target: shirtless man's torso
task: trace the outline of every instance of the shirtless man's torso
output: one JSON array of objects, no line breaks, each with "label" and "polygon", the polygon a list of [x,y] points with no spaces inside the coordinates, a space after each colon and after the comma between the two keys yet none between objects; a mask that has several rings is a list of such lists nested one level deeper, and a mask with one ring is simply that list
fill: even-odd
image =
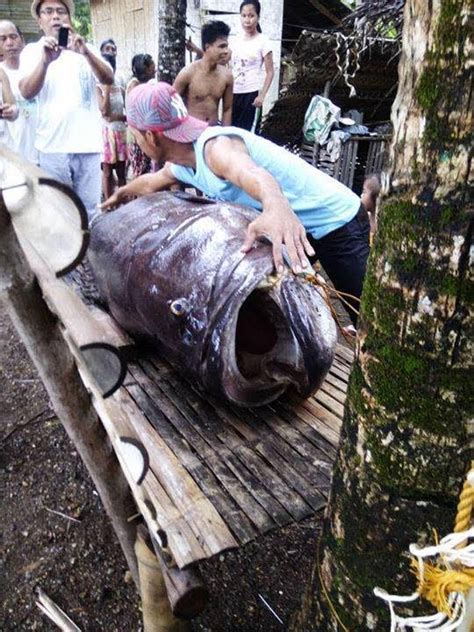
[{"label": "shirtless man's torso", "polygon": [[232,116],[232,104],[233,82],[232,72],[224,66],[230,57],[229,52],[227,38],[220,38],[213,43],[207,46],[202,59],[194,62],[180,71],[174,83],[174,87],[185,101],[189,114],[212,125],[219,123],[219,104],[222,99],[222,125],[230,125]]}]

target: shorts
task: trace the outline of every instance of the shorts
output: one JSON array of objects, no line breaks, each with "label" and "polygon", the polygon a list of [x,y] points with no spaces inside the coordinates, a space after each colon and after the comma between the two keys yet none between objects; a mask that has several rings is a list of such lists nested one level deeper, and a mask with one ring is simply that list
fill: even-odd
[{"label": "shorts", "polygon": [[125,162],[127,158],[126,130],[114,130],[108,127],[103,127],[102,133],[104,150],[103,155],[103,162],[107,164],[115,164],[118,162]]}]

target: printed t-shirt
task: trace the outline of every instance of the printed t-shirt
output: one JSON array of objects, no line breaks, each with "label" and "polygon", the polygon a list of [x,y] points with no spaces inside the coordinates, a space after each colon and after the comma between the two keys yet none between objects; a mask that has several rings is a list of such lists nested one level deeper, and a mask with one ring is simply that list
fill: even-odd
[{"label": "printed t-shirt", "polygon": [[232,58],[231,60],[234,79],[234,93],[239,94],[259,91],[262,87],[264,80],[264,59],[267,54],[272,51],[271,43],[268,37],[262,34],[259,34],[251,38],[245,38],[243,34],[238,34],[230,45],[232,52]]},{"label": "printed t-shirt", "polygon": [[[102,149],[102,123],[96,95],[96,79],[86,59],[83,55],[64,49],[58,58],[49,64],[43,86],[37,96],[39,107],[35,149],[45,153],[100,153]],[[23,76],[28,75],[35,69],[42,56],[42,40],[25,46],[20,57],[20,70]]]}]

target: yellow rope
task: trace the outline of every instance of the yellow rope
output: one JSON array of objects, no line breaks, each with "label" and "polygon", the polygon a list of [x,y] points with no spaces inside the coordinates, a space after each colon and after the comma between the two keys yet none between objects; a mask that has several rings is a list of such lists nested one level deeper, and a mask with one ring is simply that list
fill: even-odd
[{"label": "yellow rope", "polygon": [[[474,487],[466,480],[463,487],[457,509],[457,514],[455,522],[454,531],[456,533],[469,529],[474,503]],[[474,461],[471,462],[471,473],[474,473]]]},{"label": "yellow rope", "polygon": [[[446,614],[449,618],[453,618],[454,614],[453,610],[449,603],[450,593],[456,592],[464,594],[474,587],[474,569],[463,566],[456,569],[443,567],[442,559],[437,567],[426,563],[423,568],[423,574],[419,582],[418,593],[432,604],[438,612]],[[474,505],[474,488],[467,478],[460,496],[455,523],[454,532],[458,533],[469,529]],[[419,575],[419,567],[418,560],[412,560],[412,568]],[[471,473],[474,473],[474,460],[471,464]],[[462,547],[466,543],[461,543],[458,548]]]},{"label": "yellow rope", "polygon": [[[426,564],[424,567],[423,577],[418,588],[419,594],[431,603],[439,613],[443,613],[452,618],[454,614],[449,602],[449,596],[451,592],[466,593],[472,588],[474,588],[474,570],[466,567],[461,570],[455,570],[445,569]],[[412,560],[412,565],[414,572],[418,573],[418,560]]]}]

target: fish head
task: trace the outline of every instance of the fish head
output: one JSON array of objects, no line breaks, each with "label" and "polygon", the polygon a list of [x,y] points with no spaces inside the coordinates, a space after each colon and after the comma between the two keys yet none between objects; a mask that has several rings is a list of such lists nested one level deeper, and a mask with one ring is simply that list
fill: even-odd
[{"label": "fish head", "polygon": [[220,312],[213,317],[214,326],[210,332],[202,374],[208,376],[213,383],[219,382],[222,391],[226,398],[241,406],[252,406],[264,404],[275,399],[288,389],[295,389],[301,397],[307,397],[320,387],[332,363],[337,339],[336,325],[325,298],[319,290],[287,268],[280,274],[274,273],[271,246],[259,243],[241,262],[233,272],[232,288]]}]

